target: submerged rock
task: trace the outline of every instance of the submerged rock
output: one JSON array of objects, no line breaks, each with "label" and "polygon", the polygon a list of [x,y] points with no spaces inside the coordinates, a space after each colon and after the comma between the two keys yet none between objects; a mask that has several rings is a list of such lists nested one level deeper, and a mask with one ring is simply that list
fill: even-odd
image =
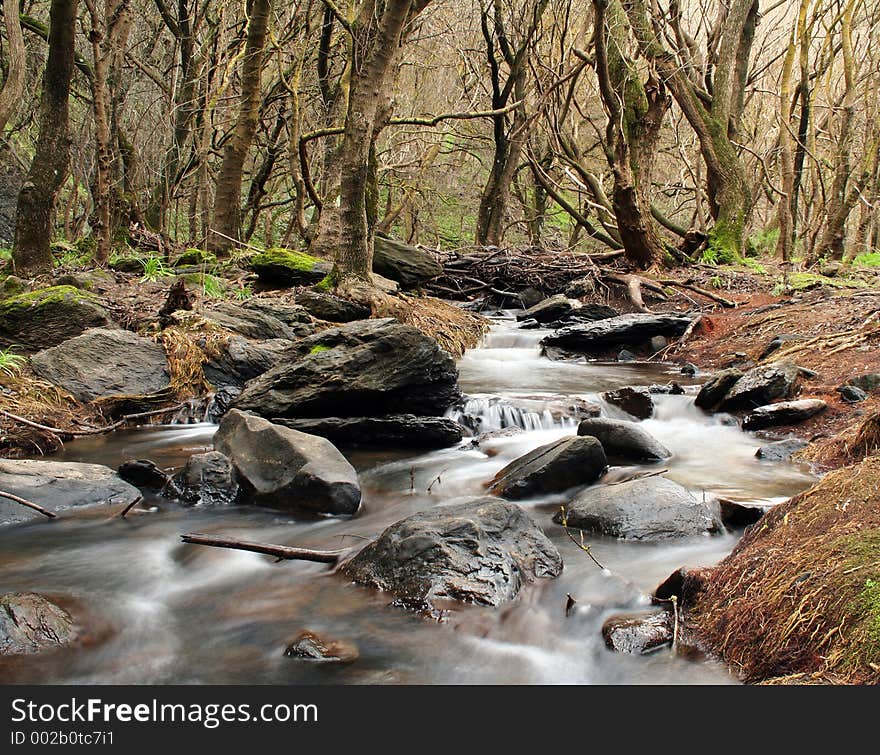
[{"label": "submerged rock", "polygon": [[672,643],[674,638],[674,618],[671,612],[665,611],[650,611],[612,616],[602,625],[602,635],[607,647],[617,652],[635,654],[646,654]]},{"label": "submerged rock", "polygon": [[32,368],[37,375],[66,390],[82,403],[113,396],[141,396],[160,392],[169,387],[169,372],[164,349],[153,341],[126,330],[94,328],[58,345],[35,354],[31,360]]},{"label": "submerged rock", "polygon": [[728,391],[718,407],[723,411],[733,411],[741,409],[749,409],[767,404],[779,398],[785,398],[791,395],[799,373],[799,368],[791,362],[778,362],[768,365],[754,368],[745,373]]},{"label": "submerged rock", "polygon": [[578,436],[592,436],[600,440],[607,456],[636,461],[657,461],[669,458],[673,455],[669,450],[635,422],[598,417],[585,419],[578,426]]},{"label": "submerged rock", "polygon": [[499,471],[490,486],[490,491],[506,498],[515,499],[563,491],[576,486],[592,484],[603,474],[608,464],[602,445],[595,437],[576,437],[562,439],[540,447],[515,460]]},{"label": "submerged rock", "polygon": [[663,477],[647,477],[616,484],[591,487],[578,494],[566,508],[565,514],[558,512],[553,521],[569,526],[625,539],[650,540],[689,536],[719,531],[721,527],[720,516],[709,505],[700,501],[680,485]]},{"label": "submerged rock", "polygon": [[[70,508],[101,505],[117,505],[121,507],[134,502],[142,496],[137,488],[122,480],[114,470],[104,465],[70,462],[1,459],[0,464],[0,489],[42,506],[56,513]],[[0,498],[0,525],[45,518],[37,512],[13,502]]]},{"label": "submerged rock", "polygon": [[436,341],[413,327],[389,319],[365,320],[326,330],[298,342],[299,357],[278,365],[247,384],[233,405],[269,417],[363,417],[366,411],[372,416],[406,413],[421,415],[441,415],[460,395],[457,385],[458,372],[453,358],[439,347]]},{"label": "submerged rock", "polygon": [[226,455],[217,450],[190,456],[183,469],[174,476],[170,489],[171,494],[190,505],[227,505],[235,503],[240,493],[235,470],[231,461]]},{"label": "submerged rock", "polygon": [[693,319],[689,316],[674,314],[639,314],[622,315],[593,322],[573,325],[562,328],[542,340],[542,345],[560,347],[577,351],[586,351],[601,350],[609,347],[644,342],[657,335],[676,336],[683,334]]},{"label": "submerged rock", "polygon": [[303,432],[324,437],[338,445],[345,446],[366,446],[412,448],[440,448],[454,445],[463,439],[463,428],[452,419],[441,417],[423,417],[407,414],[379,417],[333,417],[293,419],[289,418],[274,418],[275,423]]},{"label": "submerged rock", "polygon": [[397,282],[405,289],[416,288],[444,272],[442,266],[430,252],[393,239],[377,236],[374,238],[373,272]]},{"label": "submerged rock", "polygon": [[286,647],[284,655],[288,657],[300,660],[315,662],[349,663],[355,661],[359,656],[359,652],[356,646],[344,641],[326,639],[311,631],[304,630]]},{"label": "submerged rock", "polygon": [[18,592],[0,595],[0,655],[16,655],[33,654],[69,645],[77,639],[77,631],[72,618],[66,611],[39,594],[28,592]]},{"label": "submerged rock", "polygon": [[357,511],[362,496],[355,470],[329,440],[274,424],[258,416],[231,408],[224,416],[214,439],[214,448],[230,459],[236,471],[253,489],[255,503],[285,509],[302,509],[319,513],[349,515]]},{"label": "submerged rock", "polygon": [[109,315],[94,296],[71,286],[54,286],[20,294],[0,301],[0,344],[19,346],[30,352],[55,346],[92,328],[99,328],[112,325]]},{"label": "submerged rock", "polygon": [[654,410],[654,403],[648,390],[625,387],[615,390],[602,393],[602,398],[610,404],[619,408],[638,419],[646,419],[652,417]]},{"label": "submerged rock", "polygon": [[525,584],[539,578],[554,578],[562,572],[562,559],[558,551],[531,518],[517,505],[490,496],[454,505],[439,506],[406,518],[392,525],[342,567],[344,573],[356,582],[388,591],[395,596],[399,604],[418,610],[432,610],[437,600],[452,600],[483,605],[496,606],[514,599]]},{"label": "submerged rock", "polygon": [[797,424],[825,410],[827,406],[825,401],[818,399],[802,399],[793,401],[787,401],[758,407],[743,418],[742,426],[744,430],[757,430],[775,426]]}]

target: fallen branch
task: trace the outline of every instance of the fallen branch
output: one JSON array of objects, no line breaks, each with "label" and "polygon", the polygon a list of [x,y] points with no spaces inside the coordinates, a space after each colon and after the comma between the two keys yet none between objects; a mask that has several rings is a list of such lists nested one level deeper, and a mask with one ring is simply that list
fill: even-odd
[{"label": "fallen branch", "polygon": [[248,551],[272,556],[280,560],[300,560],[336,564],[345,551],[320,551],[288,546],[259,543],[191,533],[182,535],[181,538],[184,543]]},{"label": "fallen branch", "polygon": [[78,436],[86,436],[106,433],[118,428],[130,421],[150,416],[154,416],[177,411],[186,405],[181,403],[171,407],[147,411],[124,416],[116,422],[101,428],[90,428],[85,430],[65,429],[55,428],[37,423],[2,409],[0,409],[0,414],[22,424],[39,430],[57,435]]},{"label": "fallen branch", "polygon": [[46,509],[39,505],[11,493],[0,491],[0,497],[5,498],[37,511],[50,519],[56,518],[56,514]]},{"label": "fallen branch", "polygon": [[676,281],[672,279],[661,279],[656,282],[668,286],[686,289],[698,294],[699,295],[714,301],[726,308],[736,308],[737,303],[705,289],[686,283]]},{"label": "fallen branch", "polygon": [[134,506],[143,501],[143,497],[139,496],[129,504],[120,512],[119,517],[124,519],[128,513]]}]

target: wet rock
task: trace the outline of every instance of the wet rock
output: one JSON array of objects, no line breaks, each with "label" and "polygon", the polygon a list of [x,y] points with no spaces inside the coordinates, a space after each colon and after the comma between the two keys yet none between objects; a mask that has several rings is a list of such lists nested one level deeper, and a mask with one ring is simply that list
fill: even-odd
[{"label": "wet rock", "polygon": [[311,631],[303,630],[286,648],[284,655],[291,658],[305,661],[318,662],[349,663],[355,661],[359,656],[359,652],[356,646],[351,643],[343,641],[326,639]]},{"label": "wet rock", "polygon": [[249,338],[262,340],[273,339],[280,339],[293,340],[298,337],[296,331],[277,317],[262,309],[237,305],[231,302],[222,301],[213,304],[200,313],[206,318],[215,322],[222,327]]},{"label": "wet rock", "polygon": [[311,315],[321,320],[338,323],[344,323],[369,318],[371,313],[369,307],[332,294],[314,291],[305,291],[298,294],[296,298],[297,303],[304,307]]},{"label": "wet rock", "polygon": [[546,298],[545,294],[539,290],[533,287],[527,287],[518,292],[517,296],[521,305],[525,310],[535,306]]},{"label": "wet rock", "polygon": [[792,394],[800,369],[791,362],[775,362],[768,365],[754,368],[745,373],[726,394],[720,405],[721,411],[732,411],[751,408],[768,404],[776,399],[785,398]]},{"label": "wet rock", "polygon": [[688,376],[695,376],[698,372],[697,366],[692,363],[687,363],[681,367],[681,373]]},{"label": "wet rock", "polygon": [[629,421],[598,417],[585,419],[578,426],[578,436],[593,436],[601,442],[606,454],[610,457],[621,458],[634,461],[658,461],[671,457],[672,453],[651,435],[637,424]]},{"label": "wet rock", "polygon": [[399,283],[403,289],[417,288],[442,273],[443,268],[431,252],[409,245],[397,240],[376,236],[374,241],[373,272]]},{"label": "wet rock", "polygon": [[691,322],[692,318],[684,315],[670,314],[646,314],[638,313],[622,315],[593,322],[573,325],[562,328],[542,340],[543,346],[555,346],[573,350],[589,352],[619,345],[641,343],[656,335],[677,336],[682,335]]},{"label": "wet rock", "polygon": [[619,316],[620,312],[606,305],[594,303],[588,303],[574,309],[567,313],[564,317],[549,324],[549,327],[557,329],[570,325],[593,322]]},{"label": "wet rock", "polygon": [[142,490],[158,491],[163,489],[170,479],[168,474],[152,461],[147,459],[127,460],[117,468],[117,473],[121,479]]},{"label": "wet rock", "polygon": [[711,411],[719,405],[729,391],[744,374],[741,370],[734,368],[729,368],[717,372],[704,383],[695,399],[695,405],[707,411]]},{"label": "wet rock", "polygon": [[757,449],[755,456],[760,459],[768,461],[786,461],[795,453],[808,445],[806,441],[793,438],[771,442]]},{"label": "wet rock", "polygon": [[626,349],[621,349],[617,356],[617,362],[629,362],[636,361],[637,357],[630,351]]},{"label": "wet rock", "polygon": [[31,367],[38,376],[66,390],[78,400],[84,402],[112,396],[139,396],[157,393],[169,387],[169,373],[164,349],[153,341],[126,330],[95,328],[87,331],[56,346],[44,350],[32,356]]},{"label": "wet rock", "polygon": [[437,506],[406,518],[390,526],[372,543],[368,545],[342,567],[343,572],[355,582],[391,592],[400,605],[417,610],[433,610],[437,600],[449,600],[495,606],[514,599],[524,585],[538,578],[554,578],[562,572],[562,559],[556,548],[524,510],[515,504],[490,497],[482,497],[458,504]]},{"label": "wet rock", "polygon": [[436,341],[413,327],[388,319],[358,321],[344,326],[326,330],[298,342],[299,358],[280,364],[248,383],[235,402],[235,406],[268,417],[364,416],[366,410],[372,416],[406,413],[421,415],[441,415],[460,395],[457,385],[458,372],[453,358],[439,347]]},{"label": "wet rock", "polygon": [[875,391],[880,390],[880,373],[868,373],[856,377],[849,380],[848,383],[868,393]]},{"label": "wet rock", "polygon": [[660,351],[668,346],[668,340],[663,336],[655,336],[650,339],[650,347],[651,351],[655,353]]},{"label": "wet rock", "polygon": [[860,388],[854,385],[844,385],[837,388],[843,401],[847,403],[857,403],[865,400],[868,398],[868,394]]},{"label": "wet rock", "polygon": [[670,611],[646,611],[637,613],[612,616],[602,625],[602,635],[607,647],[617,652],[635,654],[646,654],[673,643],[674,617]]},{"label": "wet rock", "polygon": [[524,329],[528,330],[533,329],[538,329],[542,326],[538,321],[532,318],[529,318],[518,325],[519,329]]},{"label": "wet rock", "polygon": [[744,430],[757,430],[775,426],[796,424],[802,422],[823,411],[827,408],[826,402],[820,399],[803,399],[792,401],[787,401],[758,407],[743,418],[742,426]]},{"label": "wet rock", "polygon": [[[141,495],[137,488],[122,480],[115,471],[105,465],[54,461],[1,459],[0,464],[0,489],[40,505],[56,513],[75,507],[116,505],[122,507],[139,499]],[[7,500],[0,499],[0,524],[28,521],[45,518],[37,512]]]},{"label": "wet rock", "polygon": [[295,353],[292,341],[285,339],[268,339],[260,341],[252,341],[239,336],[233,336],[228,339],[220,355],[209,359],[203,366],[203,372],[207,380],[217,387],[233,386],[241,388],[250,380],[266,372],[277,365],[284,362]]},{"label": "wet rock", "polygon": [[0,345],[14,345],[29,351],[36,351],[55,346],[92,328],[99,328],[112,325],[109,315],[94,296],[71,286],[54,286],[12,296],[0,302]]},{"label": "wet rock", "polygon": [[647,391],[651,394],[670,395],[684,395],[685,392],[682,386],[676,382],[673,381],[665,385],[655,384],[650,385]]},{"label": "wet rock", "polygon": [[72,618],[66,611],[37,593],[19,592],[0,595],[0,655],[16,655],[33,654],[69,645],[77,639],[77,631]]},{"label": "wet rock", "polygon": [[720,514],[722,522],[728,527],[732,529],[737,529],[746,527],[751,525],[758,521],[765,514],[769,507],[758,505],[741,503],[727,499],[721,498],[719,502]]},{"label": "wet rock", "polygon": [[228,505],[236,502],[240,493],[235,470],[231,461],[226,455],[217,450],[190,456],[183,469],[174,476],[170,493],[189,505]]},{"label": "wet rock", "polygon": [[512,499],[518,499],[563,491],[576,486],[592,484],[600,477],[608,466],[606,457],[601,444],[595,437],[575,437],[561,439],[540,447],[515,460],[499,471],[490,486],[490,492]]},{"label": "wet rock", "polygon": [[441,448],[454,445],[463,439],[463,427],[450,418],[438,417],[422,417],[408,414],[379,417],[333,417],[293,419],[287,418],[275,418],[273,422],[303,432],[323,437],[340,446],[367,446],[393,448]]},{"label": "wet rock", "polygon": [[601,485],[588,488],[578,494],[566,508],[565,517],[559,511],[553,518],[559,524],[565,519],[568,526],[626,539],[655,540],[716,532],[721,529],[720,515],[711,505],[701,502],[682,486],[664,477],[646,477],[612,485]]},{"label": "wet rock", "polygon": [[543,300],[537,304],[517,314],[516,317],[518,321],[522,321],[533,319],[541,323],[548,323],[552,321],[560,319],[572,311],[574,307],[574,303],[561,293]]},{"label": "wet rock", "polygon": [[311,285],[321,281],[332,271],[332,264],[328,261],[317,258],[303,252],[280,248],[270,248],[264,252],[256,255],[249,260],[250,269],[254,271],[262,282],[269,285],[284,287],[299,285]]},{"label": "wet rock", "polygon": [[361,493],[355,470],[335,447],[327,439],[279,426],[252,414],[231,409],[224,415],[214,439],[215,449],[229,458],[238,474],[253,489],[254,503],[285,509],[299,509],[328,514],[354,514],[360,505]]},{"label": "wet rock", "polygon": [[602,398],[612,405],[639,419],[646,419],[652,416],[654,411],[654,404],[648,390],[626,387],[602,393]]},{"label": "wet rock", "polygon": [[215,391],[213,395],[208,397],[207,402],[207,407],[200,421],[205,421],[217,424],[239,394],[241,389],[235,386],[223,386]]}]

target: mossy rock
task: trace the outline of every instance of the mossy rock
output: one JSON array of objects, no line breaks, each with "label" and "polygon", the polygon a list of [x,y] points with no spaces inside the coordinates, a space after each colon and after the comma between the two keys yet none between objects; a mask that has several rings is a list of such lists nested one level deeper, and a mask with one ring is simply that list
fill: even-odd
[{"label": "mossy rock", "polygon": [[30,351],[36,351],[59,344],[80,334],[90,328],[107,326],[112,324],[108,314],[94,296],[69,285],[60,285],[20,294],[0,301],[0,341],[5,345],[19,345]]},{"label": "mossy rock", "polygon": [[331,272],[332,266],[328,261],[315,257],[303,252],[280,248],[271,248],[250,258],[250,267],[258,276],[262,282],[270,285],[281,286],[305,285],[319,283]]},{"label": "mossy rock", "polygon": [[205,250],[194,248],[188,248],[173,262],[174,268],[189,266],[202,266],[204,265],[213,266],[217,264],[217,256],[213,253]]},{"label": "mossy rock", "polygon": [[208,297],[220,297],[225,296],[228,291],[228,283],[223,279],[201,271],[199,272],[186,272],[177,277],[182,278],[189,289],[199,292]]},{"label": "mossy rock", "polygon": [[102,288],[115,282],[113,276],[106,271],[102,270],[87,271],[65,274],[54,279],[53,284],[56,286],[70,286],[85,291],[99,290]]},{"label": "mossy rock", "polygon": [[14,275],[3,276],[0,282],[0,298],[7,298],[21,294],[31,290],[30,284],[26,280]]},{"label": "mossy rock", "polygon": [[120,257],[110,261],[108,264],[109,268],[117,272],[143,274],[144,270],[144,265],[141,259],[134,257]]}]

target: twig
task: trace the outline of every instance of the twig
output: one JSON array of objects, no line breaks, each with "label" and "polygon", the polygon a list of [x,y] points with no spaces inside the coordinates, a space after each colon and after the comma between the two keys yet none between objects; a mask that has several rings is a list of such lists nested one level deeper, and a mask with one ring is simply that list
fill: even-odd
[{"label": "twig", "polygon": [[448,467],[443,469],[431,483],[426,490],[427,494],[431,494],[433,486],[436,484],[442,484],[441,475],[448,471]]},{"label": "twig", "polygon": [[605,570],[605,567],[593,556],[591,547],[584,542],[584,535],[582,529],[580,532],[580,542],[572,535],[567,525],[567,513],[565,507],[561,507],[562,515],[562,525],[564,530],[571,541],[580,549],[585,552],[592,561],[601,569]]},{"label": "twig", "polygon": [[11,493],[0,491],[0,497],[8,499],[27,507],[37,511],[50,519],[56,518],[56,514],[46,509],[39,505]]},{"label": "twig", "polygon": [[181,535],[181,539],[185,543],[248,551],[273,556],[280,560],[301,560],[334,564],[338,562],[341,556],[346,551],[321,551],[288,546],[259,543],[205,535],[194,533]]},{"label": "twig", "polygon": [[121,518],[125,518],[127,514],[134,506],[143,501],[142,496],[138,496],[120,512],[119,517]]}]

